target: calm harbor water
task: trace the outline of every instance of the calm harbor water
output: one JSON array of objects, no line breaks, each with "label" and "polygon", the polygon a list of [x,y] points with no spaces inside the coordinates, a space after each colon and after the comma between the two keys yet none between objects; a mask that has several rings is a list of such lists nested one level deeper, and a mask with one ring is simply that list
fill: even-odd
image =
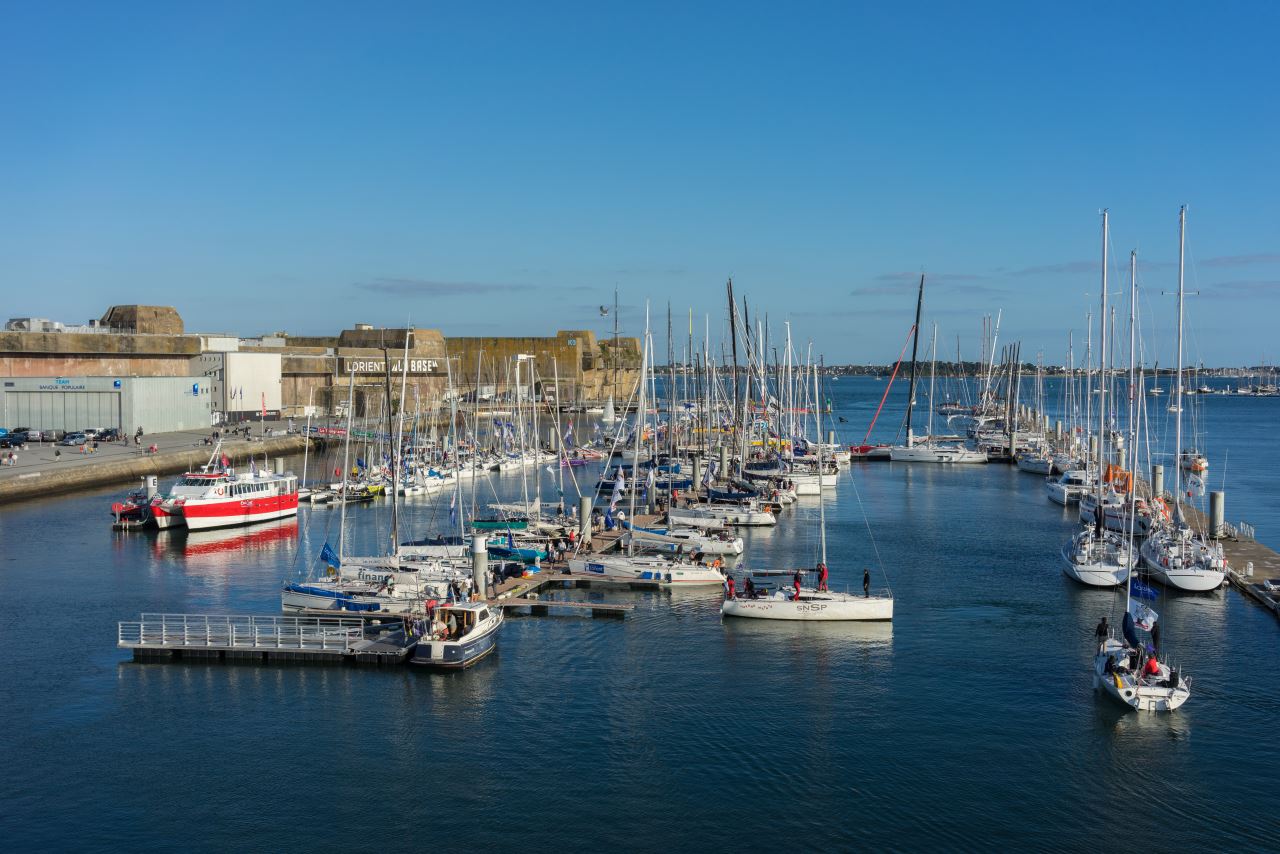
[{"label": "calm harbor water", "polygon": [[[1061,574],[1058,550],[1074,527],[1072,516],[1044,499],[1041,481],[1007,466],[943,467],[857,466],[827,501],[833,582],[855,586],[866,564],[897,596],[893,625],[809,626],[720,623],[717,591],[607,595],[637,605],[627,620],[512,617],[503,627],[498,654],[465,674],[291,666],[133,664],[115,645],[115,624],[142,611],[272,613],[281,579],[307,570],[324,540],[336,538],[336,511],[305,511],[298,521],[224,533],[120,535],[108,531],[106,506],[119,489],[6,507],[0,513],[0,591],[6,603],[0,706],[0,837],[18,849],[285,850],[394,846],[479,845],[540,850],[845,848],[1110,849],[1125,845],[1128,832],[1186,850],[1260,849],[1274,846],[1275,722],[1280,706],[1276,618],[1233,593],[1161,599],[1165,643],[1194,679],[1192,700],[1174,716],[1129,715],[1092,693],[1089,669],[1092,627],[1103,613],[1119,614],[1116,594],[1076,587]],[[1274,482],[1267,427],[1280,401],[1216,399],[1204,403],[1210,454],[1230,447],[1229,518],[1253,517],[1265,542],[1274,536],[1277,511],[1247,475]],[[816,554],[816,499],[808,499],[773,529],[748,533],[750,566],[812,564]],[[860,441],[883,384],[843,379],[829,388],[850,440]],[[387,507],[363,507],[347,518],[356,549],[386,542]],[[415,535],[447,520],[447,500],[411,501],[405,525]],[[503,475],[497,494],[518,494],[519,476]]]}]

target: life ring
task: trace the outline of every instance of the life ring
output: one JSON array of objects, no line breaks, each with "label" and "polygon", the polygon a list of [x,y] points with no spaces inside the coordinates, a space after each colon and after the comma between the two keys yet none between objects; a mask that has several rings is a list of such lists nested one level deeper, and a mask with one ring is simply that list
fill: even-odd
[{"label": "life ring", "polygon": [[225,493],[224,487],[218,486],[215,491],[217,496],[223,496]]}]

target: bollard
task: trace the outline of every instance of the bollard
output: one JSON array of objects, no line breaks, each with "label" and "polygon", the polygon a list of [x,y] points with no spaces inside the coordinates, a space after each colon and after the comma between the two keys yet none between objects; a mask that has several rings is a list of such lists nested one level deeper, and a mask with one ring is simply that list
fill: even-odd
[{"label": "bollard", "polygon": [[1254,565],[1252,561],[1247,561],[1245,569],[1245,576],[1248,578],[1252,578],[1254,575]]},{"label": "bollard", "polygon": [[1218,539],[1223,528],[1225,520],[1224,508],[1225,502],[1225,491],[1211,491],[1209,506],[1209,534],[1211,538]]},{"label": "bollard", "polygon": [[589,546],[591,542],[591,518],[593,506],[593,495],[581,495],[579,501],[579,528],[580,542],[583,547]]},{"label": "bollard", "polygon": [[1164,467],[1160,464],[1154,464],[1152,467],[1152,476],[1151,480],[1152,488],[1152,497],[1161,499],[1164,495]]},{"label": "bollard", "polygon": [[485,536],[475,534],[472,541],[472,565],[474,589],[482,599],[487,599],[487,573],[488,569],[487,540]]},{"label": "bollard", "polygon": [[274,467],[274,473],[279,476],[283,476],[285,473],[285,461],[282,457],[273,459]]}]

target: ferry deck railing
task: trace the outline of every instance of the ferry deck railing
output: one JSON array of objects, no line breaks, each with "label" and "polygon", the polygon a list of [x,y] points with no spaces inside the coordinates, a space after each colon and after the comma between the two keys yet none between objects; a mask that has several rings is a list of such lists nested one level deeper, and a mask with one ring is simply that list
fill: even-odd
[{"label": "ferry deck railing", "polygon": [[363,638],[363,622],[357,619],[317,617],[313,618],[243,615],[154,614],[144,613],[138,621],[121,621],[118,625],[118,648],[137,648],[276,649],[285,650],[344,651]]}]

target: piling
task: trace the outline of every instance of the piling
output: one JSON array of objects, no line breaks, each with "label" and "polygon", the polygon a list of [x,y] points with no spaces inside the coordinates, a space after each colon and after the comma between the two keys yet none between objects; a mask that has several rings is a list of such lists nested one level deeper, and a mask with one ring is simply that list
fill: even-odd
[{"label": "piling", "polygon": [[1094,435],[1090,435],[1088,439],[1088,457],[1092,460],[1096,460],[1099,458],[1098,451],[1098,438],[1096,434]]},{"label": "piling", "polygon": [[729,469],[729,449],[727,445],[722,443],[719,447],[719,471],[718,473],[720,477],[726,477]]},{"label": "piling", "polygon": [[1154,464],[1152,467],[1152,475],[1151,479],[1152,487],[1152,496],[1158,498],[1164,496],[1164,467],[1160,464]]},{"label": "piling", "polygon": [[486,597],[488,561],[487,548],[487,540],[486,536],[474,535],[472,542],[472,565],[474,589],[482,599]]},{"label": "piling", "polygon": [[274,473],[279,476],[283,476],[285,473],[285,460],[281,456],[273,459],[274,467]]},{"label": "piling", "polygon": [[591,533],[591,518],[593,506],[593,496],[589,494],[580,496],[579,503],[579,530],[580,542],[584,547],[590,546],[592,538]]},{"label": "piling", "polygon": [[1225,519],[1225,491],[1211,491],[1209,497],[1209,534],[1212,538],[1217,539],[1224,527]]},{"label": "piling", "polygon": [[691,474],[692,488],[695,492],[700,483],[702,475],[702,458],[701,454],[695,453],[691,457]]},{"label": "piling", "polygon": [[827,443],[833,445],[835,444],[836,438],[836,434],[834,430],[829,430],[827,436]]},{"label": "piling", "polygon": [[1061,420],[1055,420],[1054,431],[1055,439],[1059,442],[1061,442],[1063,437],[1063,426]]}]

